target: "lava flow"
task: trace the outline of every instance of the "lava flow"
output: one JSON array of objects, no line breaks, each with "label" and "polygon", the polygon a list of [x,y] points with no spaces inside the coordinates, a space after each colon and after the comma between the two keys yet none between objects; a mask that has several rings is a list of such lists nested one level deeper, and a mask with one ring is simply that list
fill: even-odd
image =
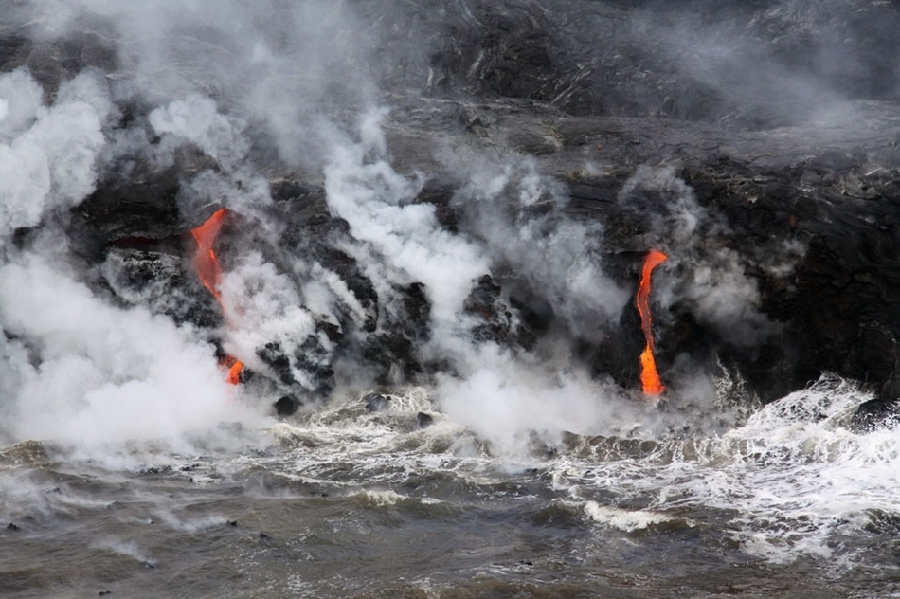
[{"label": "lava flow", "polygon": [[228,368],[226,376],[226,382],[232,385],[238,385],[241,381],[241,376],[243,369],[243,363],[232,356],[229,355],[223,360],[223,364]]},{"label": "lava flow", "polygon": [[643,263],[639,287],[636,298],[636,302],[641,321],[641,328],[646,340],[646,346],[640,357],[641,369],[640,377],[643,393],[650,395],[658,395],[666,389],[661,382],[657,371],[654,353],[655,343],[652,332],[652,321],[649,303],[649,297],[651,290],[651,277],[653,269],[668,259],[665,254],[657,250],[651,250],[647,255]]},{"label": "lava flow", "polygon": [[210,292],[221,302],[221,294],[218,288],[223,274],[213,248],[213,244],[222,225],[222,221],[228,210],[222,208],[213,213],[204,224],[191,230],[192,235],[199,245],[193,260],[193,264],[199,278]]},{"label": "lava flow", "polygon": [[[193,259],[193,265],[196,272],[201,281],[214,297],[222,303],[221,293],[219,287],[223,273],[212,246],[221,228],[223,219],[228,209],[222,208],[213,213],[204,224],[191,230],[192,235],[199,245]],[[228,370],[226,379],[229,384],[236,385],[240,383],[244,363],[232,356],[226,355],[222,363]]]}]

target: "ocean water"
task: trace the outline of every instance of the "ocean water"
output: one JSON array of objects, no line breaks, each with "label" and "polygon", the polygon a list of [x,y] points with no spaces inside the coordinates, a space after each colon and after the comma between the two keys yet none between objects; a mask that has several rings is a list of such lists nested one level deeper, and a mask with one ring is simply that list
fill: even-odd
[{"label": "ocean water", "polygon": [[[256,429],[234,424],[219,429],[220,440],[192,439],[196,453],[180,454],[148,442],[94,455],[36,442],[17,443],[0,450],[0,595],[7,597],[300,597],[888,597],[900,593],[900,501],[896,496],[900,443],[891,425],[860,433],[847,428],[850,414],[867,395],[837,377],[826,377],[811,387],[749,414],[717,435],[697,435],[683,431],[645,436],[638,426],[625,436],[562,435],[555,444],[536,437],[518,453],[497,454],[490,442],[445,416],[423,388],[387,394],[387,408],[373,413],[358,394]],[[420,427],[418,413],[433,414],[433,423]]]}]

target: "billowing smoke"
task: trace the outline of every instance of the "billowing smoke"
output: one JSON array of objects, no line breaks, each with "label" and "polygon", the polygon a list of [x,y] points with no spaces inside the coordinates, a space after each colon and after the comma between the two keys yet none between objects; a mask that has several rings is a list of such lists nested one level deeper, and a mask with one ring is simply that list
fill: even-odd
[{"label": "billowing smoke", "polygon": [[[181,145],[191,144],[221,167],[219,176],[209,170],[191,182],[206,202],[221,202],[230,191],[235,209],[263,204],[269,192],[260,193],[249,176],[241,178],[242,190],[235,184],[248,150],[239,118],[223,116],[215,101],[194,92],[164,104],[123,128],[121,103],[143,102],[166,85],[161,79],[141,88],[141,69],[154,66],[143,59],[122,68],[135,70],[123,78],[106,76],[100,68],[83,70],[48,93],[24,67],[0,76],[0,160],[4,184],[0,196],[0,322],[3,328],[3,439],[10,441],[32,438],[79,446],[118,445],[128,441],[162,440],[179,446],[189,434],[228,422],[258,422],[257,411],[240,400],[236,389],[227,387],[207,336],[188,323],[177,325],[164,315],[150,313],[148,307],[168,313],[166,286],[161,278],[139,293],[115,275],[123,273],[121,253],[111,252],[101,271],[130,307],[115,305],[97,291],[93,274],[77,259],[67,255],[65,234],[53,221],[67,221],[64,210],[78,205],[96,189],[99,181],[116,170],[124,178],[137,171],[134,157],[149,158],[153,168],[168,168]],[[120,34],[143,32],[130,38],[145,49],[166,47],[157,40],[147,40],[175,25],[165,10],[133,8],[123,11],[116,3],[48,4],[37,12],[59,20],[40,30],[25,30],[42,43],[45,36],[90,30],[81,19],[92,8],[113,18]],[[242,316],[252,328],[258,325],[258,310],[272,310],[270,305],[253,308],[253,295],[245,293]],[[32,233],[24,243],[12,240],[15,231],[44,224],[44,233]],[[120,56],[127,64],[128,53],[120,46]],[[227,343],[240,346],[240,337]]]},{"label": "billowing smoke", "polygon": [[150,124],[156,134],[163,137],[164,144],[168,141],[167,136],[174,136],[171,146],[177,146],[180,140],[191,142],[228,172],[233,172],[246,158],[248,143],[241,133],[241,124],[230,120],[220,113],[215,101],[194,94],[183,100],[176,100],[151,112],[148,118]]}]

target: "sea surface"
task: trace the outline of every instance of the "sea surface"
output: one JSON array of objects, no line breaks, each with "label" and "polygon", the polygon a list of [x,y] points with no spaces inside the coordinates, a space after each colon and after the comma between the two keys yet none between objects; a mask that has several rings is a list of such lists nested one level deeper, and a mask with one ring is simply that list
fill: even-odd
[{"label": "sea surface", "polygon": [[70,597],[267,597],[271,598],[378,597],[439,598],[501,597],[618,598],[677,597],[843,598],[900,596],[900,437],[890,424],[863,433],[849,429],[850,415],[868,396],[840,378],[825,377],[810,388],[744,414],[734,411],[719,433],[699,434],[686,427],[646,435],[638,423],[622,436],[561,435],[551,442],[537,433],[517,451],[502,451],[446,416],[425,388],[383,393],[378,402],[358,393],[267,426],[223,425],[214,436],[198,434],[185,454],[146,442],[101,453],[27,441],[0,449],[0,596],[5,598]]}]

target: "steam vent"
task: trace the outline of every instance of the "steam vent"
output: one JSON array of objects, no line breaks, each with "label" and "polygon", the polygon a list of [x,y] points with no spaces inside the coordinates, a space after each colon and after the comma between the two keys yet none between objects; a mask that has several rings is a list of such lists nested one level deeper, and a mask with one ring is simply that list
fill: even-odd
[{"label": "steam vent", "polygon": [[[873,448],[894,448],[900,398],[900,1],[891,0],[0,0],[0,596],[248,596],[373,597],[650,597],[777,596],[800,580],[817,582],[809,597],[899,597],[899,444],[867,488],[827,506],[761,516],[766,498],[828,497],[854,476],[788,475],[774,490],[740,468],[849,463]],[[252,555],[264,570],[204,574],[198,588],[153,594],[151,580],[192,580],[163,546],[185,531],[184,564],[215,551],[217,568]],[[83,553],[115,564],[39,574],[18,554],[30,546],[55,555]],[[101,504],[109,508],[89,544],[55,530]],[[694,588],[698,565],[714,563],[743,580]],[[89,490],[111,470],[128,480],[106,496]],[[855,587],[830,587],[847,572],[822,569],[819,559],[854,570]],[[703,479],[721,465],[736,485],[711,498],[719,480]],[[877,546],[887,555],[876,564],[841,552]],[[102,585],[127,569],[144,591]],[[408,569],[370,573],[382,552]],[[849,514],[838,508],[879,495],[879,483],[894,490]],[[581,570],[622,559],[635,557],[619,571]],[[677,462],[688,474],[672,482],[661,466]],[[71,591],[53,580],[97,580]],[[891,589],[864,586],[876,570]],[[466,572],[464,589],[453,595],[454,572]],[[817,441],[790,444],[815,427]],[[320,582],[289,577],[295,566]]]}]

